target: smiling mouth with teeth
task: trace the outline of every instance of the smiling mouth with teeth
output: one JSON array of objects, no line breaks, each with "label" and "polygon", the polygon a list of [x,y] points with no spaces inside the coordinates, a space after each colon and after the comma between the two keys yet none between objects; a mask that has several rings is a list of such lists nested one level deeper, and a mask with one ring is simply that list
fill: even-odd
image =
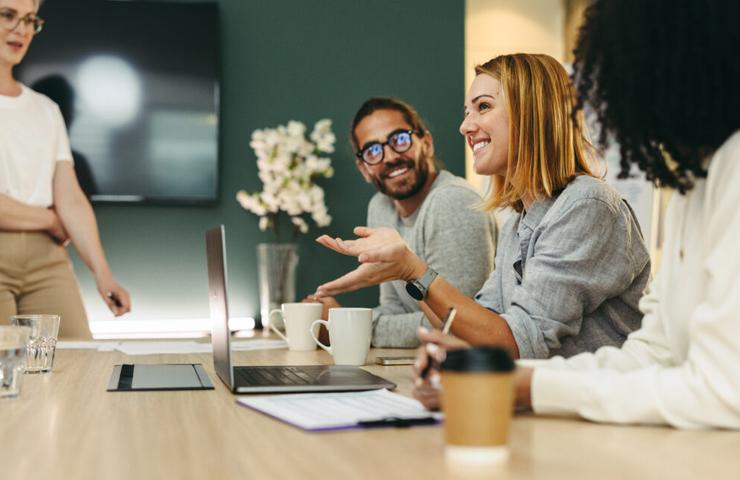
[{"label": "smiling mouth with teeth", "polygon": [[484,140],[486,141],[479,141],[472,145],[472,149],[474,153],[475,153],[489,145],[490,141],[488,140]]},{"label": "smiling mouth with teeth", "polygon": [[400,176],[411,170],[413,170],[415,166],[413,162],[405,160],[400,160],[392,165],[388,166],[382,174],[382,178],[388,179],[392,179]]},{"label": "smiling mouth with teeth", "polygon": [[399,168],[386,175],[387,178],[394,178],[407,172],[409,169],[405,167],[401,168]]}]

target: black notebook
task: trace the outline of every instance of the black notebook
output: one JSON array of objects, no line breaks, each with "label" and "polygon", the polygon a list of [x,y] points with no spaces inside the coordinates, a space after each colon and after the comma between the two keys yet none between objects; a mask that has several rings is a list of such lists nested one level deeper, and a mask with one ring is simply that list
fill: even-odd
[{"label": "black notebook", "polygon": [[207,374],[201,364],[121,364],[114,367],[107,391],[143,391],[166,390],[208,390],[214,388]]}]

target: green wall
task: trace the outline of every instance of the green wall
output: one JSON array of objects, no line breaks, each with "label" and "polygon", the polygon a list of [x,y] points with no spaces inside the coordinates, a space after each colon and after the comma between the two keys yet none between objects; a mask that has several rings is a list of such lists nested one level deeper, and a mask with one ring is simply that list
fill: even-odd
[{"label": "green wall", "polygon": [[[418,108],[433,133],[438,154],[453,173],[464,174],[463,141],[457,131],[461,118],[464,89],[464,0],[221,0],[222,44],[220,199],[216,205],[207,207],[171,207],[144,205],[95,205],[103,243],[114,274],[132,293],[134,319],[203,318],[208,316],[204,244],[204,230],[219,223],[226,224],[231,314],[235,316],[258,316],[259,307],[256,266],[256,244],[272,238],[258,229],[257,217],[241,209],[233,197],[242,188],[252,191],[261,189],[254,156],[248,144],[252,130],[300,119],[310,127],[320,118],[332,118],[338,140],[333,162],[336,176],[321,182],[326,191],[329,211],[335,220],[329,228],[319,230],[314,226],[299,242],[300,257],[297,292],[300,297],[314,291],[317,285],[351,270],[357,261],[324,250],[312,241],[321,233],[349,236],[353,225],[364,223],[367,203],[374,191],[357,173],[348,141],[348,125],[359,104],[370,95],[400,96]],[[109,318],[95,292],[93,280],[77,258],[75,264],[93,321]],[[378,289],[373,288],[339,297],[348,306],[376,306]]]}]

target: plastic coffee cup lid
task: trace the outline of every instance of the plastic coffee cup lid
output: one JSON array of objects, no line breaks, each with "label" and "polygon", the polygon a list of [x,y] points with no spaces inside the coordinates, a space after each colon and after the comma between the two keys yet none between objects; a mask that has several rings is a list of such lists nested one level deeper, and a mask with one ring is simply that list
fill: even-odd
[{"label": "plastic coffee cup lid", "polygon": [[442,364],[442,371],[469,372],[509,372],[514,370],[515,364],[507,350],[499,347],[477,347],[467,349],[455,350],[447,352],[446,358]]}]

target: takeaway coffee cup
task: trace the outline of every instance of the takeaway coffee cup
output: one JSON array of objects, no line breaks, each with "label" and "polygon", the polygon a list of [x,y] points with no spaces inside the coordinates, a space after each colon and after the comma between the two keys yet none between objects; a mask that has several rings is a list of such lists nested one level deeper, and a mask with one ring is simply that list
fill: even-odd
[{"label": "takeaway coffee cup", "polygon": [[514,373],[515,365],[508,352],[501,348],[479,347],[468,349],[450,351],[441,366],[442,406],[445,417],[444,428],[446,444],[445,455],[448,466],[454,470],[485,468],[505,462],[508,457],[508,437],[514,403]]},{"label": "takeaway coffee cup", "polygon": [[[320,318],[322,313],[323,305],[320,303],[283,303],[280,309],[272,310],[269,315],[271,329],[287,342],[288,346],[291,351],[309,351],[317,349],[312,336],[310,330],[315,319]],[[285,334],[275,326],[274,318],[281,315],[285,326]]]},{"label": "takeaway coffee cup", "polygon": [[[372,328],[372,310],[368,308],[331,308],[329,312],[329,321],[315,320],[311,326],[310,333],[315,343],[332,355],[336,365],[349,365],[360,366],[365,364],[370,345]],[[325,345],[318,340],[317,335],[318,328],[315,327],[323,323],[328,329],[331,346]]]}]

